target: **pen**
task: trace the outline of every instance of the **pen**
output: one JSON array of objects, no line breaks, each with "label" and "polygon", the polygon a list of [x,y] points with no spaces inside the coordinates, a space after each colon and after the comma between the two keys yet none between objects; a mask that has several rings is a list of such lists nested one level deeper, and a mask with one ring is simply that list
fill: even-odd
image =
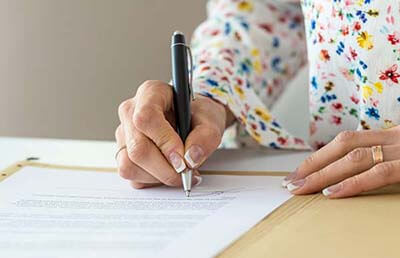
[{"label": "pen", "polygon": [[[172,74],[173,90],[174,106],[177,131],[184,144],[191,129],[191,112],[190,107],[191,101],[194,97],[191,83],[192,77],[192,58],[190,48],[186,45],[184,33],[177,31],[172,36],[171,50],[172,64]],[[187,198],[190,196],[191,189],[192,173],[193,173],[191,169],[185,169],[181,174],[183,189]]]}]

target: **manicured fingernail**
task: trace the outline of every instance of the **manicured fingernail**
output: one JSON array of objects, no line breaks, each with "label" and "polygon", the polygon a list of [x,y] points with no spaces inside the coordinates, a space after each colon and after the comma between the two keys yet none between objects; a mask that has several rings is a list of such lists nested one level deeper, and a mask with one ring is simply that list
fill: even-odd
[{"label": "manicured fingernail", "polygon": [[329,196],[340,191],[342,188],[343,187],[341,183],[334,185],[327,188],[326,188],[322,191],[323,195],[328,196]]},{"label": "manicured fingernail", "polygon": [[204,156],[204,153],[201,147],[197,145],[194,145],[190,147],[190,148],[186,153],[184,157],[185,157],[186,163],[187,161],[191,168],[195,168],[199,165],[202,160]]},{"label": "manicured fingernail", "polygon": [[295,171],[290,174],[287,177],[286,176],[282,182],[282,187],[287,187],[287,185],[293,181],[296,177],[297,173],[297,168]]},{"label": "manicured fingernail", "polygon": [[201,184],[202,182],[202,177],[200,176],[194,176],[193,185],[193,186],[197,186]]},{"label": "manicured fingernail", "polygon": [[287,187],[287,188],[289,191],[293,191],[298,189],[302,187],[305,183],[306,181],[305,179],[302,179],[298,180],[288,184]]},{"label": "manicured fingernail", "polygon": [[184,161],[180,156],[180,155],[175,152],[172,152],[169,157],[171,163],[177,173],[180,173],[186,169],[186,166]]}]

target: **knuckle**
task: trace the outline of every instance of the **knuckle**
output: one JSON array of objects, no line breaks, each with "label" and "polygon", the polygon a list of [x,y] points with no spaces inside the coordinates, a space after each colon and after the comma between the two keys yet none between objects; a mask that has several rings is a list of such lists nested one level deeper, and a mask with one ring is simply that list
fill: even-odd
[{"label": "knuckle", "polygon": [[321,185],[328,185],[328,181],[327,172],[325,169],[322,169],[312,174],[312,176],[310,178],[311,180],[316,181]]},{"label": "knuckle", "polygon": [[377,164],[371,171],[380,177],[386,182],[388,182],[393,175],[394,169],[394,167],[392,163],[379,163],[381,164]]},{"label": "knuckle", "polygon": [[363,160],[367,155],[367,150],[364,148],[356,148],[356,149],[352,151],[346,155],[347,160],[351,162],[359,162]]},{"label": "knuckle", "polygon": [[163,82],[158,80],[147,80],[143,82],[139,88],[140,91],[148,90],[155,86],[155,85],[159,85],[164,83]]},{"label": "knuckle", "polygon": [[121,138],[122,132],[122,128],[121,124],[116,128],[115,133],[115,138],[117,141]]},{"label": "knuckle", "polygon": [[129,159],[135,163],[139,162],[143,160],[148,156],[149,148],[149,144],[145,141],[141,140],[137,141],[133,140],[130,140],[127,144],[127,150]]},{"label": "knuckle", "polygon": [[155,112],[154,108],[148,105],[146,105],[144,106],[138,110],[135,111],[133,118],[133,122],[136,128],[137,128],[142,131],[142,130],[146,130],[149,126],[154,118]]},{"label": "knuckle", "polygon": [[363,186],[361,182],[362,182],[360,174],[358,175],[356,175],[351,178],[350,183],[350,187],[353,189],[357,189],[361,191],[361,192],[365,191],[363,190]]},{"label": "knuckle", "polygon": [[131,102],[130,100],[126,100],[124,101],[119,105],[118,110],[119,117],[121,118],[125,115],[130,111],[132,104],[131,106]]},{"label": "knuckle", "polygon": [[335,138],[335,141],[338,143],[345,143],[351,140],[355,137],[356,132],[355,131],[351,131],[348,130],[340,132]]},{"label": "knuckle", "polygon": [[400,125],[395,125],[397,126],[390,127],[381,131],[377,131],[377,134],[381,135],[382,139],[381,144],[386,145],[390,145],[398,143],[400,138]]},{"label": "knuckle", "polygon": [[350,144],[354,138],[357,132],[353,131],[346,130],[341,132],[335,137],[333,142],[339,150],[339,151],[344,152],[346,152],[347,151]]},{"label": "knuckle", "polygon": [[133,179],[133,173],[134,175],[133,171],[129,165],[125,163],[122,163],[119,167],[118,171],[120,176],[125,179]]},{"label": "knuckle", "polygon": [[400,134],[400,125],[398,125],[393,127],[387,130],[389,131],[386,131],[390,134],[388,135],[390,138],[390,135],[394,137],[391,138],[396,139],[398,143],[398,140],[400,137],[399,138]]},{"label": "knuckle", "polygon": [[147,89],[153,85],[154,85],[155,81],[153,80],[147,80],[145,81],[141,84],[140,89]]},{"label": "knuckle", "polygon": [[305,159],[303,164],[308,167],[309,166],[310,166],[314,163],[315,159],[315,154],[312,154],[310,155]]}]

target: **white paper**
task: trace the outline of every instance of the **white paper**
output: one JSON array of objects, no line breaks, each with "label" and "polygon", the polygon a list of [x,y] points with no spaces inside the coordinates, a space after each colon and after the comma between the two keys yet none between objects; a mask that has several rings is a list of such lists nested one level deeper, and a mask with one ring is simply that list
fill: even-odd
[{"label": "white paper", "polygon": [[163,187],[143,190],[134,190],[115,173],[59,170],[27,167],[0,183],[0,256],[9,258],[18,257],[127,257],[211,257],[216,255],[277,207],[290,198],[290,194],[280,187],[281,177],[253,176],[219,176],[213,175],[205,176],[202,185],[193,189],[191,198],[186,198],[181,189]]}]

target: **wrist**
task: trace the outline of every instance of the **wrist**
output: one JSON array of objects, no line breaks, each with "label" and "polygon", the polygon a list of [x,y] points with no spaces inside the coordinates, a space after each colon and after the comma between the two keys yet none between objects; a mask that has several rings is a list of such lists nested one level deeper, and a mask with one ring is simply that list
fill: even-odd
[{"label": "wrist", "polygon": [[214,99],[210,97],[199,94],[195,94],[197,99],[201,101],[204,101],[206,106],[212,106],[213,113],[214,111],[220,119],[218,120],[222,122],[220,126],[222,130],[223,131],[230,126],[235,122],[235,117],[227,105],[225,105],[217,100]]}]

